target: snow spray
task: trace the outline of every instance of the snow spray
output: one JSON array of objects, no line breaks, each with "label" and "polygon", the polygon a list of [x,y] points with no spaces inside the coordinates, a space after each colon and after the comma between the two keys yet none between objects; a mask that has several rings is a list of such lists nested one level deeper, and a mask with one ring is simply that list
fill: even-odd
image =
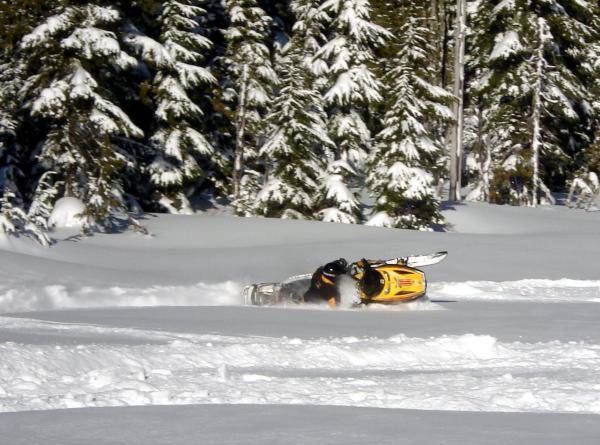
[{"label": "snow spray", "polygon": [[359,292],[356,283],[356,281],[349,276],[343,275],[338,278],[337,285],[340,292],[340,307],[345,308],[350,308],[355,304],[360,302]]}]

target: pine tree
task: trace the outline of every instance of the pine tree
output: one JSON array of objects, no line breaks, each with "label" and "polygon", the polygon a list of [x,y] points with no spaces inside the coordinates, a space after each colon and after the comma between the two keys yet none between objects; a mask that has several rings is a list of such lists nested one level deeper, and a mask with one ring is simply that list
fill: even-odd
[{"label": "pine tree", "polygon": [[266,43],[269,37],[271,20],[257,4],[257,0],[227,0],[226,7],[231,22],[225,33],[228,44],[225,62],[227,69],[226,77],[227,81],[224,87],[224,101],[230,104],[230,115],[235,127],[235,149],[232,174],[234,207],[237,214],[244,214],[251,210],[258,189],[242,190],[242,186],[258,185],[257,181],[242,179],[247,173],[256,178],[259,137],[265,132],[264,114],[271,99],[271,89],[277,82],[277,77],[271,63],[270,51]]},{"label": "pine tree", "polygon": [[153,149],[153,157],[148,167],[151,182],[156,197],[154,200],[169,211],[175,213],[191,213],[191,207],[185,192],[185,187],[197,181],[213,161],[219,161],[217,154],[205,135],[200,130],[204,113],[196,98],[201,97],[199,90],[217,82],[214,76],[201,64],[204,60],[204,55],[213,45],[202,33],[202,24],[205,20],[206,11],[199,6],[200,2],[194,0],[164,1],[158,20],[160,28],[160,44],[146,36],[135,35],[133,43],[138,42],[138,50],[146,55],[145,61],[157,70],[154,77],[154,94],[157,102],[155,112],[156,124],[149,143]]},{"label": "pine tree", "polygon": [[[551,188],[563,188],[567,170],[575,168],[574,160],[590,141],[589,118],[585,104],[589,99],[590,63],[578,63],[586,58],[586,51],[591,41],[597,38],[597,30],[592,25],[597,15],[597,6],[590,4],[587,8],[577,1],[565,0],[539,1],[516,0],[511,2],[482,2],[475,17],[478,31],[475,35],[473,52],[476,56],[472,61],[478,76],[471,82],[470,93],[481,101],[481,116],[484,120],[479,138],[494,147],[490,153],[489,171],[484,172],[491,176],[489,197],[492,202],[535,205],[539,200],[552,202]],[[478,195],[485,198],[485,191]]]},{"label": "pine tree", "polygon": [[369,158],[367,182],[376,200],[374,214],[367,223],[371,225],[417,229],[425,229],[442,222],[439,206],[439,199],[434,188],[434,177],[442,152],[442,144],[432,130],[432,123],[452,121],[453,113],[448,107],[453,101],[453,96],[443,89],[432,84],[436,77],[435,66],[432,62],[435,49],[431,45],[431,32],[427,25],[427,10],[419,4],[412,4],[403,10],[407,17],[393,46],[396,50],[392,60],[392,68],[385,77],[387,96],[385,112],[382,122],[383,129],[377,134],[375,147]]},{"label": "pine tree", "polygon": [[[332,19],[328,27],[330,39],[322,48],[320,56],[329,62],[329,85],[324,97],[330,112],[330,132],[337,147],[335,154],[336,163],[331,163],[329,173],[336,181],[327,181],[333,188],[323,187],[321,195],[323,199],[322,205],[327,205],[327,211],[323,211],[322,215],[335,220],[355,223],[360,220],[360,208],[350,204],[358,201],[355,195],[350,200],[349,180],[359,172],[371,146],[371,133],[364,119],[365,112],[369,106],[382,100],[380,82],[373,70],[374,55],[373,49],[384,42],[391,35],[383,28],[371,22],[369,0],[326,0],[321,7],[331,15]],[[337,201],[336,197],[344,198],[345,204]],[[332,212],[336,207],[338,212]]]},{"label": "pine tree", "polygon": [[297,18],[290,41],[284,49],[278,68],[280,87],[268,117],[270,129],[266,142],[259,153],[268,160],[267,182],[259,194],[257,201],[257,213],[265,216],[291,218],[312,218],[316,209],[315,196],[318,190],[318,180],[321,173],[322,158],[327,157],[327,150],[334,145],[327,133],[323,100],[316,84],[318,68],[314,61],[314,57],[324,39],[322,34],[323,22],[323,12],[319,10],[317,0],[294,0],[291,7]]},{"label": "pine tree", "polygon": [[136,163],[120,145],[121,138],[142,137],[142,132],[118,105],[108,89],[110,81],[114,82],[121,71],[137,65],[137,60],[122,52],[116,33],[121,23],[120,13],[113,8],[88,3],[80,6],[68,6],[44,21],[21,40],[21,55],[27,62],[27,77],[22,92],[23,108],[27,113],[27,124],[22,130],[31,145],[39,145],[37,156],[37,183],[29,213],[31,218],[44,220],[56,196],[74,196],[86,203],[86,230],[114,227],[116,212],[125,210],[121,176],[124,166]]}]

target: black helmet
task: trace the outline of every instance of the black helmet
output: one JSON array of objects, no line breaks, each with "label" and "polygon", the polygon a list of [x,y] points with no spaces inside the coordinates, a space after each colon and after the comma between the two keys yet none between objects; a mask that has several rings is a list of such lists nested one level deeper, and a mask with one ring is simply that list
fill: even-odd
[{"label": "black helmet", "polygon": [[323,275],[324,275],[330,278],[335,278],[336,276],[345,274],[347,271],[347,265],[348,267],[347,261],[343,258],[338,259],[338,260],[331,262],[327,264],[323,267]]}]

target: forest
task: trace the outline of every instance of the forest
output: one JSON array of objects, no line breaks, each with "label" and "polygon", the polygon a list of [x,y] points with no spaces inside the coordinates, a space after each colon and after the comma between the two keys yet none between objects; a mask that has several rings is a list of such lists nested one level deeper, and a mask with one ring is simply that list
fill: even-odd
[{"label": "forest", "polygon": [[426,230],[443,228],[442,201],[459,199],[528,206],[550,204],[576,186],[589,195],[599,191],[600,159],[600,6],[585,0],[201,0],[82,1],[70,0],[0,0],[0,232],[29,234],[44,244],[50,243],[48,221],[57,199],[73,196],[85,204],[85,232],[120,230],[128,226],[144,231],[140,217],[145,211],[185,214],[216,207],[240,215],[313,220]]}]

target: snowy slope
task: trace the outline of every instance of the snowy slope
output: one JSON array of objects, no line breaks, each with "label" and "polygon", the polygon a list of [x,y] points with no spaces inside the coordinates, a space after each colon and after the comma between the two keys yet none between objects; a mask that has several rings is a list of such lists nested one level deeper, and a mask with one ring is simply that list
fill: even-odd
[{"label": "snowy slope", "polygon": [[[201,216],[149,216],[145,223],[154,236],[149,237],[129,232],[117,235],[98,234],[90,238],[79,238],[77,231],[61,230],[55,236],[61,240],[51,249],[43,249],[28,240],[0,240],[0,312],[9,311],[96,306],[238,304],[238,289],[246,284],[258,281],[278,281],[295,274],[311,272],[320,264],[341,256],[354,260],[364,257],[394,257],[407,254],[446,250],[450,252],[450,259],[427,270],[431,282],[461,282],[467,280],[503,281],[537,278],[555,280],[563,278],[598,280],[597,264],[589,259],[600,255],[600,226],[600,212],[571,211],[560,207],[533,209],[468,204],[445,211],[455,233],[420,232],[312,222]],[[476,226],[481,233],[472,233]]]},{"label": "snowy slope", "polygon": [[[66,228],[56,234],[63,240],[46,250],[26,240],[0,240],[0,313],[10,313],[0,317],[0,413],[0,430],[15,443],[44,443],[44,437],[59,437],[63,443],[80,443],[95,438],[95,443],[126,443],[132,436],[122,419],[139,426],[158,417],[172,419],[153,426],[156,439],[176,430],[187,431],[176,443],[304,443],[302,437],[327,437],[326,443],[361,443],[374,436],[377,443],[510,443],[564,443],[560,438],[571,437],[590,444],[599,434],[597,416],[600,412],[600,326],[600,284],[596,261],[600,253],[600,215],[557,208],[523,209],[469,204],[445,211],[454,232],[428,233],[307,222],[196,216],[158,216],[146,220],[153,237],[130,233],[80,238]],[[239,289],[248,282],[275,280],[307,271],[332,258],[388,257],[443,249],[450,250],[450,259],[429,269],[431,301],[392,308],[334,311],[323,308],[253,308],[240,306]],[[175,405],[209,403],[209,407],[111,408],[135,405]],[[227,421],[198,427],[194,415],[201,424],[218,415],[230,416]],[[85,429],[55,426],[71,420],[70,412]],[[272,422],[255,420],[262,411],[268,412]],[[303,428],[289,420],[289,415],[305,419]],[[359,429],[363,418],[379,419]],[[100,408],[60,412],[56,408]],[[411,424],[400,432],[400,418]],[[101,425],[114,433],[101,436]],[[26,427],[34,420],[40,429]],[[410,423],[417,420],[431,429]],[[165,443],[151,438],[146,443]],[[336,428],[335,416],[343,418]],[[520,412],[520,416],[497,413]]]}]

